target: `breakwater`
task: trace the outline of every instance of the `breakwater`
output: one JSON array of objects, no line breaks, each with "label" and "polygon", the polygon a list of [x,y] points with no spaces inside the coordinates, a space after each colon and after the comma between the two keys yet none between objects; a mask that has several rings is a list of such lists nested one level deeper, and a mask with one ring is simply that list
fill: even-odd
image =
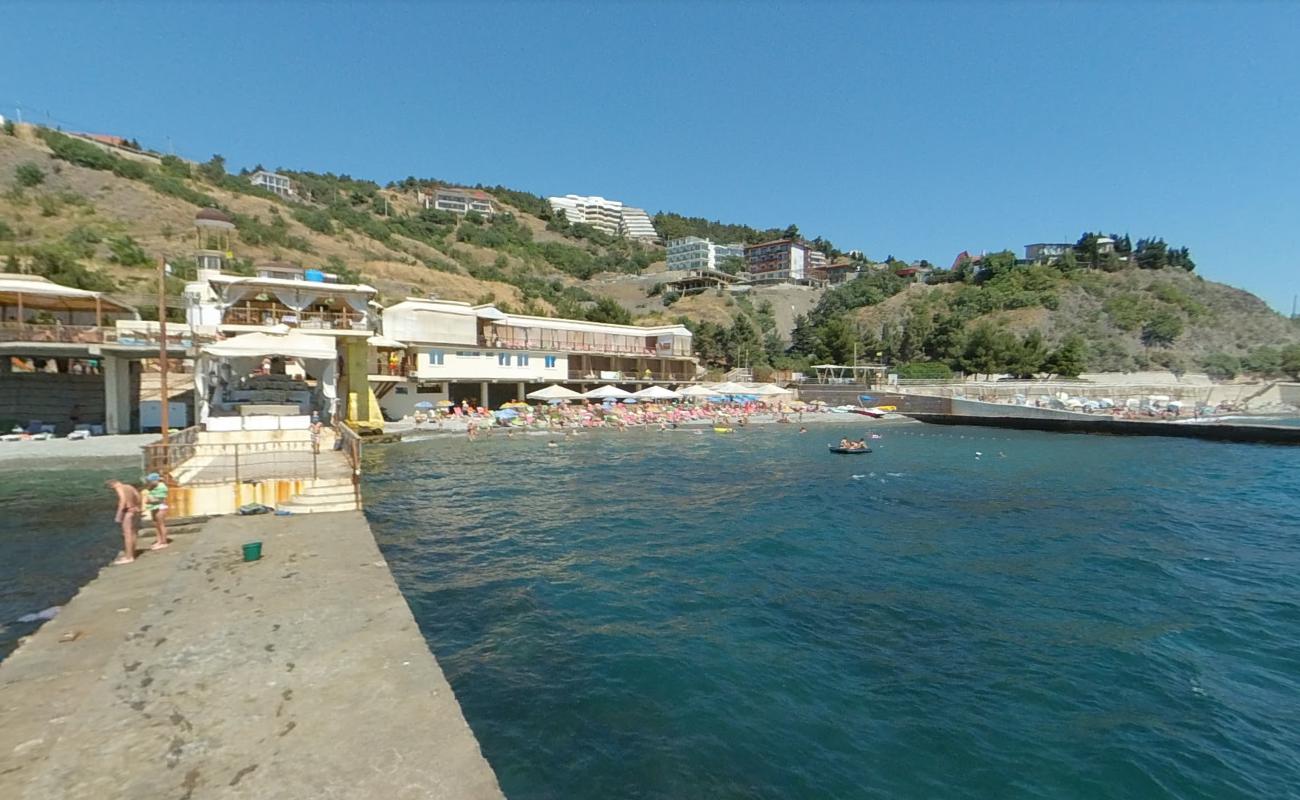
[{"label": "breakwater", "polygon": [[[226,517],[210,521],[196,534],[178,536],[169,550],[143,553],[134,565],[108,568],[0,666],[0,796],[14,800],[255,797],[502,798],[497,782],[360,513],[348,512],[297,517]],[[253,539],[263,541],[263,560],[242,564],[239,545]]]}]

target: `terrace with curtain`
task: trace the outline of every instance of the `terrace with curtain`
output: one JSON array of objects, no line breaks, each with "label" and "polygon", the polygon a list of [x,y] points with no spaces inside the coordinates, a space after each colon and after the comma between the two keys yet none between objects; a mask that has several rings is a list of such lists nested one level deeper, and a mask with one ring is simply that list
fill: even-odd
[{"label": "terrace with curtain", "polygon": [[221,276],[210,279],[221,300],[221,326],[256,327],[270,327],[279,326],[306,331],[353,332],[370,334],[375,328],[375,316],[372,304],[377,291],[370,286],[265,278],[240,278]]}]

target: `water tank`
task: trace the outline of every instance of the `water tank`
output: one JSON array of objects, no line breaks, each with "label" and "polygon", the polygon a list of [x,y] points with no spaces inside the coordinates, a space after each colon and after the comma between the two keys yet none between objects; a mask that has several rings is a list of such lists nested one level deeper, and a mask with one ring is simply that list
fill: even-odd
[{"label": "water tank", "polygon": [[304,280],[314,282],[325,282],[325,275],[320,269],[306,269],[304,272]]}]

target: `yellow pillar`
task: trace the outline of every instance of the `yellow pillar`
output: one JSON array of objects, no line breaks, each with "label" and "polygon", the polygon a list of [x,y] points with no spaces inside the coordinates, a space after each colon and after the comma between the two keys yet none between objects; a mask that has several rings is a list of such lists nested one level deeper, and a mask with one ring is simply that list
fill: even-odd
[{"label": "yellow pillar", "polygon": [[355,429],[381,432],[383,428],[382,417],[379,412],[378,402],[369,386],[368,375],[369,352],[366,340],[358,337],[340,340],[343,351],[343,373],[340,377],[340,383],[347,403],[346,422]]}]

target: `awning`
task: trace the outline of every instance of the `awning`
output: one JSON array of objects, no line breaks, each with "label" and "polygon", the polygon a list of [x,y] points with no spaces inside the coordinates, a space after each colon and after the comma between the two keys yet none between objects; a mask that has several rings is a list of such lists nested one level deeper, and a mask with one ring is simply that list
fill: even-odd
[{"label": "awning", "polygon": [[333,338],[292,332],[281,334],[255,332],[241,335],[202,347],[202,353],[221,358],[278,356],[305,359],[334,359],[338,356]]},{"label": "awning", "polygon": [[386,349],[406,349],[407,345],[400,341],[379,335],[368,337],[367,342],[371,347]]},{"label": "awning", "polygon": [[558,385],[552,385],[527,394],[525,398],[536,400],[567,400],[581,398],[583,395],[577,392]]}]

